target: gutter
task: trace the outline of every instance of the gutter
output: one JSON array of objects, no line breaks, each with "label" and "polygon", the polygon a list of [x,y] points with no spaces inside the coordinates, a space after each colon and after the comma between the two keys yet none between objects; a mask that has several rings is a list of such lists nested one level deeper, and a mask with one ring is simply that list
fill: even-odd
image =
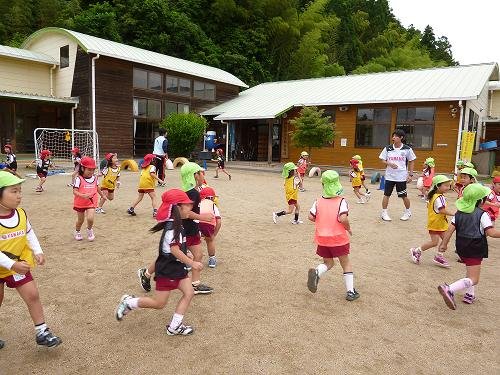
[{"label": "gutter", "polygon": [[459,120],[459,125],[457,139],[456,155],[455,162],[455,168],[454,166],[455,175],[458,171],[457,167],[456,165],[459,159],[461,144],[461,139],[463,128],[463,123],[465,119],[464,113],[465,111],[465,107],[462,103],[462,100],[459,100],[460,115]]},{"label": "gutter", "polygon": [[96,98],[95,72],[95,64],[96,60],[100,58],[100,54],[98,54],[92,58],[91,76],[92,80],[91,84],[92,98],[92,130],[94,134],[93,135],[93,156],[96,161],[98,158],[98,150],[96,150],[97,145],[96,142],[96,102],[95,98]]},{"label": "gutter", "polygon": [[53,70],[58,66],[55,64],[54,63],[50,69],[50,96],[52,97],[54,96],[53,81]]},{"label": "gutter", "polygon": [[74,136],[75,124],[75,111],[78,107],[78,103],[76,103],[71,109],[71,134],[71,148],[72,150],[75,146]]}]

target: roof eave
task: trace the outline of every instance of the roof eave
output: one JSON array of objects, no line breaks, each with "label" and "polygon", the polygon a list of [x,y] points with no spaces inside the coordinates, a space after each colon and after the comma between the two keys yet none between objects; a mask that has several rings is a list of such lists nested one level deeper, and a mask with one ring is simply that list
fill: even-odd
[{"label": "roof eave", "polygon": [[79,100],[77,97],[65,98],[45,96],[24,93],[20,93],[4,91],[0,91],[0,97],[4,97],[17,99],[28,100],[32,100],[48,102],[59,103],[74,104],[78,104]]}]

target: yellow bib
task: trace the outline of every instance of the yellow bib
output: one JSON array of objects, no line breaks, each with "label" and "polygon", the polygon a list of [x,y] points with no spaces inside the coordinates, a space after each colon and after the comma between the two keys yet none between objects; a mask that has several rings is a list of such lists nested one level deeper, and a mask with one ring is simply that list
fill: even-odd
[{"label": "yellow bib", "polygon": [[[17,261],[26,261],[33,268],[35,264],[32,251],[29,247],[27,239],[27,217],[25,211],[22,209],[17,209],[13,215],[18,217],[18,224],[12,228],[3,227],[0,223],[0,248],[3,254],[7,255],[11,259]],[[15,274],[16,272],[7,269],[0,266],[0,278],[4,278]]]},{"label": "yellow bib", "polygon": [[155,179],[151,176],[150,171],[150,166],[147,167],[142,169],[140,175],[139,185],[139,189],[154,189],[155,185]]},{"label": "yellow bib", "polygon": [[443,194],[436,193],[429,202],[427,207],[428,213],[428,222],[427,229],[435,231],[447,231],[449,224],[446,215],[441,213],[436,213],[434,210],[434,202]]},{"label": "yellow bib", "polygon": [[113,172],[113,169],[109,167],[107,168],[107,172],[105,176],[103,176],[103,179],[100,185],[101,188],[111,189],[115,189],[116,181],[120,172],[120,167],[118,166]]}]

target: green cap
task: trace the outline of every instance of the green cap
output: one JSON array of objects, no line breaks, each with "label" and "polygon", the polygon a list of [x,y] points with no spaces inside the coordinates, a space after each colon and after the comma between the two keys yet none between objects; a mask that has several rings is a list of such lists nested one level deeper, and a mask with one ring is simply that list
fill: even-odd
[{"label": "green cap", "polygon": [[362,159],[360,155],[359,155],[355,155],[351,158],[359,161],[363,160]]},{"label": "green cap", "polygon": [[297,168],[297,166],[292,162],[288,162],[283,166],[282,175],[283,178],[287,178],[289,176],[289,172],[292,170],[298,169]]},{"label": "green cap", "polygon": [[444,175],[437,175],[432,178],[432,183],[431,190],[438,185],[445,182],[452,181],[454,180]]},{"label": "green cap", "polygon": [[474,168],[467,167],[462,169],[459,172],[459,174],[466,174],[472,176],[473,178],[477,178],[478,173],[477,172]]},{"label": "green cap", "polygon": [[491,191],[491,189],[475,182],[474,184],[471,184],[464,188],[463,192],[463,196],[456,201],[456,206],[459,211],[466,213],[472,213],[476,206],[477,201],[481,200],[488,195]]},{"label": "green cap", "polygon": [[21,183],[25,181],[25,179],[21,179],[9,172],[5,171],[0,171],[0,188],[16,185]]},{"label": "green cap", "polygon": [[463,166],[467,168],[471,168],[474,169],[475,167],[473,163],[469,162],[465,162],[464,161]]},{"label": "green cap", "polygon": [[464,166],[464,162],[462,160],[458,160],[456,164],[457,168],[458,167]]},{"label": "green cap", "polygon": [[321,177],[321,181],[323,185],[323,197],[328,198],[339,196],[343,194],[343,190],[338,172],[332,170],[328,170],[323,173]]},{"label": "green cap", "polygon": [[430,157],[426,159],[424,163],[425,164],[432,168],[435,167],[435,162],[433,158],[431,157]]},{"label": "green cap", "polygon": [[194,174],[204,169],[201,166],[196,163],[192,162],[189,162],[184,164],[181,168],[181,173],[182,189],[186,192],[196,187],[196,181],[194,177]]}]

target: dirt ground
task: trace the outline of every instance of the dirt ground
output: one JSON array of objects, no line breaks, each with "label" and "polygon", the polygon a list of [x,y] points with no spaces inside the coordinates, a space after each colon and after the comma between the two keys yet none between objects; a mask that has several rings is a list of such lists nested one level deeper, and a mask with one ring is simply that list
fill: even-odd
[{"label": "dirt ground", "polygon": [[[151,373],[222,374],[500,374],[499,240],[490,239],[490,258],[484,262],[482,278],[477,290],[478,299],[471,307],[460,302],[456,311],[447,309],[436,287],[443,282],[451,282],[465,275],[465,267],[457,262],[452,247],[448,256],[453,266],[448,270],[432,265],[432,251],[425,253],[420,267],[410,262],[408,249],[426,240],[426,205],[416,197],[415,184],[410,188],[413,216],[409,223],[398,220],[403,210],[402,202],[393,196],[388,206],[393,222],[382,222],[379,216],[382,193],[374,187],[371,201],[365,205],[357,205],[346,177],[341,178],[350,204],[350,218],[353,232],[351,251],[356,287],[362,296],[355,302],[346,301],[341,269],[338,264],[322,278],[315,295],[306,288],[307,269],[318,264],[313,238],[314,226],[305,215],[322,189],[318,178],[306,179],[307,191],[299,195],[304,225],[292,226],[288,215],[273,225],[271,211],[284,208],[283,182],[279,174],[234,170],[232,182],[224,176],[214,180],[213,169],[207,171],[207,179],[220,196],[223,225],[217,245],[218,265],[216,269],[205,268],[201,280],[214,288],[214,294],[195,297],[184,320],[197,330],[190,337],[170,337],[165,334],[165,325],[169,322],[179,295],[176,291],[163,311],[144,310],[134,311],[121,322],[115,321],[114,312],[122,293],[143,295],[136,276],[137,269],[155,259],[160,234],[149,234],[148,229],[154,224],[149,199],[137,207],[137,217],[130,217],[125,212],[136,193],[137,173],[124,172],[115,201],[106,204],[107,214],[96,216],[96,242],[76,242],[72,235],[75,218],[68,175],[49,176],[44,194],[34,193],[35,180],[29,179],[24,186],[23,206],[26,210],[47,257],[47,265],[35,269],[48,326],[65,341],[55,349],[37,348],[32,324],[25,306],[15,291],[7,290],[0,312],[0,337],[8,342],[0,352],[0,374],[147,374]],[[167,188],[180,187],[179,170],[167,173]]]}]

